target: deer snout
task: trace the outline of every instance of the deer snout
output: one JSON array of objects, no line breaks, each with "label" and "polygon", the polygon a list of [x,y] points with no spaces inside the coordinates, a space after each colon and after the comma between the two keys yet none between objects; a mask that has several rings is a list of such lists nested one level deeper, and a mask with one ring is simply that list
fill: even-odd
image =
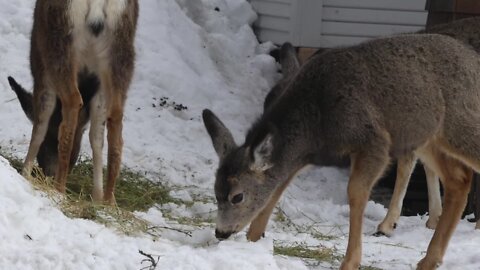
[{"label": "deer snout", "polygon": [[222,241],[220,240],[225,240],[229,238],[233,233],[234,232],[225,232],[219,231],[217,228],[215,231],[215,236],[218,240]]}]

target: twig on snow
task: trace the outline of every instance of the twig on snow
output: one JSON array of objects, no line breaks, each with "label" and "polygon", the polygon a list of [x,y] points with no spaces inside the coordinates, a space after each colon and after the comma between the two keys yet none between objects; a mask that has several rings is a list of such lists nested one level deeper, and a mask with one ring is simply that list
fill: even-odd
[{"label": "twig on snow", "polygon": [[[170,230],[184,234],[187,236],[192,237],[192,233],[191,231],[183,230],[175,228],[163,226],[152,226],[147,229],[147,232],[154,231],[157,229],[163,229]],[[152,235],[153,235],[153,233],[149,233]]]},{"label": "twig on snow", "polygon": [[157,257],[155,260],[154,255],[148,254],[144,252],[141,250],[139,250],[139,253],[144,256],[147,257],[141,261],[142,266],[144,262],[149,263],[151,264],[140,269],[141,270],[155,270],[157,266],[161,256],[155,255]]}]

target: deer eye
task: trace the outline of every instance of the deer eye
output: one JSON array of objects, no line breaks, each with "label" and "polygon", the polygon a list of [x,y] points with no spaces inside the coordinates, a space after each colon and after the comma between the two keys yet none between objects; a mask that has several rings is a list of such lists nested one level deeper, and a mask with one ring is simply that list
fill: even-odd
[{"label": "deer eye", "polygon": [[231,200],[231,203],[235,205],[236,204],[238,204],[242,202],[244,198],[243,193],[238,193],[240,194],[236,194]]}]

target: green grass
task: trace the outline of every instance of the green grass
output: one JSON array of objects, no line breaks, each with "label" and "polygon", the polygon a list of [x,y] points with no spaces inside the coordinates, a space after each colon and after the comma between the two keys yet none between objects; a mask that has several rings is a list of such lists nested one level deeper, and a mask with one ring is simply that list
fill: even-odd
[{"label": "green grass", "polygon": [[274,215],[274,217],[275,221],[280,222],[285,222],[287,221],[287,217],[284,215],[283,211],[277,211]]},{"label": "green grass", "polygon": [[[181,204],[182,200],[174,199],[169,195],[170,189],[160,183],[155,183],[145,177],[142,173],[136,172],[124,167],[121,171],[115,186],[115,196],[117,207],[121,208],[128,211],[145,211],[156,204],[161,204],[172,203]],[[93,186],[93,168],[92,161],[87,159],[79,161],[69,174],[67,182],[67,191],[70,196],[75,197],[81,200],[90,200],[90,196]]]},{"label": "green grass", "polygon": [[338,237],[330,235],[328,235],[318,232],[313,232],[312,235],[312,237],[318,240],[325,241],[329,241],[337,239]]}]

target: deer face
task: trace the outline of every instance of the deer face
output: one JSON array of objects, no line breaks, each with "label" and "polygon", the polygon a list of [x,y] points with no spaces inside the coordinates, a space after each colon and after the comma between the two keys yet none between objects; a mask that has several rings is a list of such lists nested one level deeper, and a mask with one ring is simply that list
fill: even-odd
[{"label": "deer face", "polygon": [[[46,176],[52,176],[55,174],[58,162],[58,131],[62,119],[60,102],[57,101],[55,108],[50,119],[47,132],[38,152],[37,158],[38,164]],[[78,124],[75,132],[74,143],[71,154],[70,163],[70,170],[75,164],[79,155],[82,137],[89,119],[89,103],[98,90],[99,84],[98,78],[94,75],[83,70],[78,77],[80,91],[85,105],[79,112]],[[28,92],[11,77],[8,77],[9,83],[12,89],[16,94],[23,110],[29,120],[33,122],[35,116],[33,108],[33,104],[34,100],[32,94]]]},{"label": "deer face", "polygon": [[253,149],[248,146],[237,147],[230,132],[216,116],[212,112],[205,110],[203,114],[204,123],[212,139],[213,144],[220,160],[220,165],[217,171],[215,185],[215,192],[218,208],[216,227],[216,237],[220,239],[226,239],[232,234],[238,232],[251,222],[268,203],[273,192],[277,188],[279,181],[271,173],[270,168],[274,167],[270,161],[273,150],[273,137],[270,135],[266,135],[265,139]]}]

